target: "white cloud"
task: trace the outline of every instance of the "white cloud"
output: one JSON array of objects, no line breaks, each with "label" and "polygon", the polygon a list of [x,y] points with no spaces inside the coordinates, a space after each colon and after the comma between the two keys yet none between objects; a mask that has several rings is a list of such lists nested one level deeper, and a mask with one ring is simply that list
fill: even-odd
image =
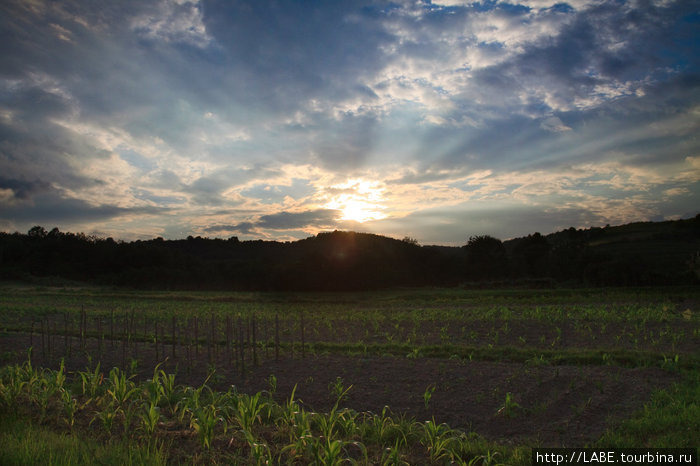
[{"label": "white cloud", "polygon": [[131,27],[136,33],[142,36],[153,40],[166,42],[182,42],[201,47],[205,47],[211,43],[213,39],[208,33],[204,24],[200,5],[198,1],[164,0],[157,4],[152,11],[145,12],[131,20]]},{"label": "white cloud", "polygon": [[569,131],[572,129],[563,123],[560,118],[554,116],[545,118],[540,125],[545,130],[554,132]]}]

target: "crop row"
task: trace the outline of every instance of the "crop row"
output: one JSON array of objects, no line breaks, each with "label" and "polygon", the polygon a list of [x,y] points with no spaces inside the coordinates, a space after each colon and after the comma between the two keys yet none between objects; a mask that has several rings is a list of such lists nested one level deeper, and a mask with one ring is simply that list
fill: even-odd
[{"label": "crop row", "polygon": [[487,310],[479,320],[466,314],[457,320],[457,312],[447,320],[417,320],[418,311],[412,311],[413,318],[406,320],[389,318],[379,315],[361,322],[347,316],[351,309],[329,316],[312,309],[272,314],[271,310],[243,313],[231,308],[229,314],[209,313],[144,312],[139,310],[89,309],[82,308],[71,310],[17,313],[8,308],[0,311],[0,322],[4,330],[29,336],[29,346],[35,347],[42,356],[70,356],[75,349],[85,352],[89,346],[93,355],[100,357],[104,352],[121,353],[123,368],[130,358],[138,358],[141,350],[152,351],[157,362],[169,355],[173,360],[183,356],[185,361],[198,360],[204,354],[209,364],[218,359],[229,365],[238,365],[243,370],[247,361],[256,365],[260,357],[279,359],[280,351],[303,354],[310,349],[337,347],[350,343],[368,347],[396,347],[409,348],[407,352],[418,351],[425,347],[488,348],[511,347],[524,350],[564,350],[589,349],[652,351],[661,354],[696,354],[700,345],[700,320],[697,312],[689,309],[679,312],[667,310],[663,320],[638,318],[625,321],[600,319],[574,318],[559,320],[535,319],[516,317],[489,317]]},{"label": "crop row", "polygon": [[[380,413],[358,412],[341,406],[352,386],[346,387],[339,378],[328,388],[337,401],[327,414],[307,411],[293,391],[282,403],[275,402],[276,378],[270,375],[269,390],[252,394],[238,393],[233,386],[227,392],[213,391],[206,382],[197,388],[177,384],[174,375],[156,367],[151,378],[141,383],[134,382],[133,377],[116,367],[104,374],[99,366],[67,375],[63,365],[58,370],[38,369],[29,360],[22,364],[10,365],[0,368],[0,411],[16,415],[31,416],[38,424],[62,426],[77,436],[87,432],[98,438],[121,438],[139,445],[151,445],[164,452],[168,460],[201,463],[225,462],[239,464],[378,464],[389,465],[412,464],[494,464],[505,461],[523,464],[527,459],[525,449],[496,449],[473,434],[467,434],[431,420],[423,422],[392,414],[388,407]],[[514,405],[507,397],[502,412],[506,416]],[[426,389],[425,400],[429,403],[431,393]]]}]

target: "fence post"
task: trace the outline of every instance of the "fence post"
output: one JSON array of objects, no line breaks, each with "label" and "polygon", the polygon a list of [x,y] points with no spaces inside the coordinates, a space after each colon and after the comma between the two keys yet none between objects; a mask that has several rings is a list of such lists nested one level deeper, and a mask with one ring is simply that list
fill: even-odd
[{"label": "fence post", "polygon": [[238,320],[239,328],[239,339],[238,337],[239,345],[240,367],[241,375],[245,374],[245,362],[244,335],[242,318],[240,316]]},{"label": "fence post", "polygon": [[176,319],[174,315],[173,314],[172,321],[172,341],[171,339],[172,347],[172,356],[173,360],[175,359],[176,355],[176,350],[175,346],[176,342]]},{"label": "fence post", "polygon": [[196,315],[194,317],[194,328],[195,348],[195,358],[199,359],[198,358],[199,354],[198,345],[199,341],[198,334],[198,319]]},{"label": "fence post", "polygon": [[278,314],[275,314],[275,360],[278,361],[279,359],[279,347],[280,343],[279,336],[279,319]]},{"label": "fence post", "polygon": [[257,345],[256,340],[256,325],[255,316],[253,313],[252,320],[252,343],[253,359],[253,363],[255,367],[256,365],[257,367],[258,363],[256,348]]},{"label": "fence post", "polygon": [[154,339],[155,343],[156,363],[160,360],[159,356],[158,339],[158,321],[156,320],[154,324],[154,329],[155,335]]},{"label": "fence post", "polygon": [[305,343],[304,322],[304,312],[302,309],[301,314],[301,338],[302,356],[303,360],[305,357]]},{"label": "fence post", "polygon": [[228,359],[228,364],[230,365],[232,364],[231,343],[231,320],[229,315],[227,315],[226,318],[226,351]]}]

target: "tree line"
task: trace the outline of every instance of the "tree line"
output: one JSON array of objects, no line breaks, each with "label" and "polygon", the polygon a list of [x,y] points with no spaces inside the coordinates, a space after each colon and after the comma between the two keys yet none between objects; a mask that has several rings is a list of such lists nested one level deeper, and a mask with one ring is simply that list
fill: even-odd
[{"label": "tree line", "polygon": [[690,219],[664,222],[645,222],[612,227],[580,229],[571,228],[547,235],[536,233],[504,242],[490,235],[471,236],[463,247],[421,246],[412,237],[399,240],[373,234],[341,231],[328,232],[294,242],[206,238],[190,236],[181,240],[154,239],[126,242],[35,226],[26,233],[0,233],[0,278],[6,280],[76,281],[110,286],[159,289],[291,291],[347,291],[420,286],[465,286],[484,287],[507,286],[545,287],[558,286],[634,286],[696,284],[700,279],[700,219],[700,215]]}]

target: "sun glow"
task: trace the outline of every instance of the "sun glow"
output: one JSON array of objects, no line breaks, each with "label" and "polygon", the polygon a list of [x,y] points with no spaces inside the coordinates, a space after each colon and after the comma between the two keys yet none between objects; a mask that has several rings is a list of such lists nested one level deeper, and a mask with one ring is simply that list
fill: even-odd
[{"label": "sun glow", "polygon": [[375,183],[359,179],[354,179],[342,184],[332,186],[330,191],[334,193],[332,200],[325,205],[326,208],[339,210],[342,214],[340,220],[353,221],[361,223],[372,220],[378,220],[387,217],[383,212],[382,199],[382,189]]}]

